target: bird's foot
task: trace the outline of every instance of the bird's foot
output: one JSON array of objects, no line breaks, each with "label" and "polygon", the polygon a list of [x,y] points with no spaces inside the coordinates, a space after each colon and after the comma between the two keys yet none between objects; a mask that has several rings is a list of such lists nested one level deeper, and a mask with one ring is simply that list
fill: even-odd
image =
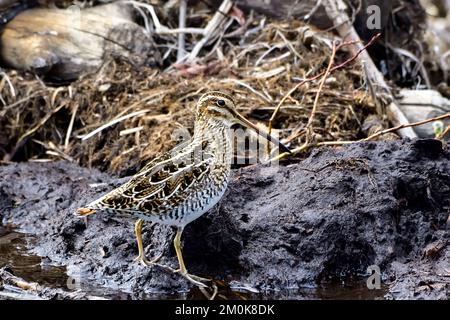
[{"label": "bird's foot", "polygon": [[189,274],[186,270],[182,271],[181,269],[175,269],[177,270],[173,270],[173,272],[178,273],[186,279],[199,287],[204,288],[208,288],[209,286],[202,282],[209,282],[213,281],[210,279],[200,277],[195,275]]},{"label": "bird's foot", "polygon": [[140,263],[145,266],[149,266],[157,264],[157,263],[161,258],[163,255],[163,253],[161,253],[161,254],[151,260],[147,260],[145,256],[140,254],[133,260]]},{"label": "bird's foot", "polygon": [[166,265],[162,265],[155,262],[154,265],[156,265],[170,272],[179,274],[192,283],[201,288],[208,288],[210,287],[202,282],[210,282],[213,280],[211,279],[204,278],[194,275],[188,273],[187,270],[182,271],[181,269],[175,269],[171,267]]}]

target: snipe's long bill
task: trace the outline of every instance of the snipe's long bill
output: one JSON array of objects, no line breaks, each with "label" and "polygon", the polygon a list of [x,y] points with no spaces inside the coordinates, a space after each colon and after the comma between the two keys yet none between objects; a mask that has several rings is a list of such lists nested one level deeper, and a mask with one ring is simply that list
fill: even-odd
[{"label": "snipe's long bill", "polygon": [[183,230],[186,225],[199,217],[209,210],[222,198],[227,187],[231,172],[231,162],[233,154],[230,126],[237,123],[254,130],[269,141],[279,146],[281,150],[289,152],[289,149],[275,138],[260,130],[236,111],[235,103],[229,95],[215,91],[204,94],[198,101],[196,113],[196,119],[193,138],[187,143],[182,144],[152,160],[126,183],[77,211],[78,216],[86,216],[102,209],[113,214],[127,215],[138,219],[135,225],[135,231],[139,253],[137,260],[146,266],[156,263],[159,257],[150,260],[146,259],[142,241],[141,230],[144,221],[155,222],[177,227],[177,232],[174,240],[174,244],[179,264],[179,269],[171,270],[180,274],[196,285],[206,287],[205,282],[210,280],[189,274],[184,263],[180,241]]}]

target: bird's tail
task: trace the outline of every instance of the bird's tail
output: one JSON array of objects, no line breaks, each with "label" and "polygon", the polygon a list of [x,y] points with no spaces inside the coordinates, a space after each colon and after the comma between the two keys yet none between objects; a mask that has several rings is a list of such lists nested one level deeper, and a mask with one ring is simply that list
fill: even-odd
[{"label": "bird's tail", "polygon": [[85,208],[78,208],[76,214],[77,216],[82,217],[83,217],[96,213],[96,210],[83,207]]},{"label": "bird's tail", "polygon": [[98,211],[103,209],[101,205],[99,205],[103,199],[105,197],[104,196],[97,199],[95,200],[83,207],[78,208],[76,212],[75,213],[76,216],[81,217],[85,217],[93,214],[97,212]]}]

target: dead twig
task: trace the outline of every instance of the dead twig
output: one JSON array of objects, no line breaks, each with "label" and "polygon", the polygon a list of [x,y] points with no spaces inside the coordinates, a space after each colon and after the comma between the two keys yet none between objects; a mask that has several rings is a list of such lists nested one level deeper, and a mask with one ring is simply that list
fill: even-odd
[{"label": "dead twig", "polygon": [[218,30],[223,23],[227,17],[226,14],[232,9],[233,5],[233,1],[229,0],[224,0],[218,10],[213,17],[209,22],[204,30],[203,37],[199,42],[197,42],[190,54],[186,58],[186,62],[191,62],[195,60],[200,51],[214,35],[216,35]]},{"label": "dead twig", "polygon": [[[269,162],[278,161],[288,156],[294,155],[313,147],[322,146],[341,145],[350,144],[368,141],[372,140],[382,135],[400,130],[401,129],[406,128],[413,127],[436,121],[442,120],[450,117],[450,113],[448,113],[443,115],[431,118],[421,121],[413,123],[405,124],[401,124],[394,127],[377,132],[365,138],[355,141],[327,141],[315,143],[305,143],[299,147],[291,151],[291,153],[283,153],[269,160]],[[443,133],[441,138],[450,131],[450,125]]]},{"label": "dead twig", "polygon": [[359,140],[362,141],[367,141],[372,140],[377,137],[385,134],[388,133],[392,132],[405,128],[413,127],[440,120],[448,118],[450,118],[450,113],[448,113],[443,115],[432,118],[417,122],[413,123],[405,124],[401,124],[391,128],[383,130],[373,134],[366,138]]},{"label": "dead twig", "polygon": [[309,143],[312,137],[313,132],[312,129],[312,125],[317,109],[319,98],[324,86],[326,79],[330,73],[333,65],[336,52],[338,48],[336,44],[336,42],[333,42],[332,52],[330,58],[329,63],[326,69],[319,85],[319,87],[314,100],[312,110],[310,116],[306,125],[306,142],[304,143]]}]

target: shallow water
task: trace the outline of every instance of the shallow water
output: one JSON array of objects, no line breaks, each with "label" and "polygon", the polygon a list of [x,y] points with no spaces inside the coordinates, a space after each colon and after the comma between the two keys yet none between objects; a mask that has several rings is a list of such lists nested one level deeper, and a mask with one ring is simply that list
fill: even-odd
[{"label": "shallow water", "polygon": [[[65,266],[56,266],[49,263],[45,259],[30,253],[28,248],[34,241],[33,237],[4,227],[0,227],[0,268],[7,266],[8,271],[28,282],[35,282],[45,287],[70,291],[75,290],[72,285]],[[382,299],[387,290],[384,286],[378,290],[368,290],[364,279],[347,279],[345,280],[336,280],[316,287],[260,293],[254,293],[244,290],[233,290],[227,284],[216,282],[219,288],[217,298],[222,299],[297,299],[360,299],[365,300]],[[82,283],[76,288],[93,297],[109,299],[128,299],[132,298],[147,299],[206,299],[199,289],[194,289],[187,293],[182,293],[171,295],[164,295],[158,294],[152,295],[144,294],[137,297],[125,292],[105,287],[101,287],[86,283]],[[27,300],[33,296],[21,296]]]},{"label": "shallow water", "polygon": [[32,239],[24,234],[6,229],[1,232],[0,230],[0,267],[8,266],[14,275],[24,279],[30,282],[36,282],[44,286],[52,288],[60,288],[66,285],[68,277],[66,273],[66,268],[62,266],[56,266],[45,263],[45,260],[40,257],[29,253],[27,246],[27,241],[32,242]]}]

